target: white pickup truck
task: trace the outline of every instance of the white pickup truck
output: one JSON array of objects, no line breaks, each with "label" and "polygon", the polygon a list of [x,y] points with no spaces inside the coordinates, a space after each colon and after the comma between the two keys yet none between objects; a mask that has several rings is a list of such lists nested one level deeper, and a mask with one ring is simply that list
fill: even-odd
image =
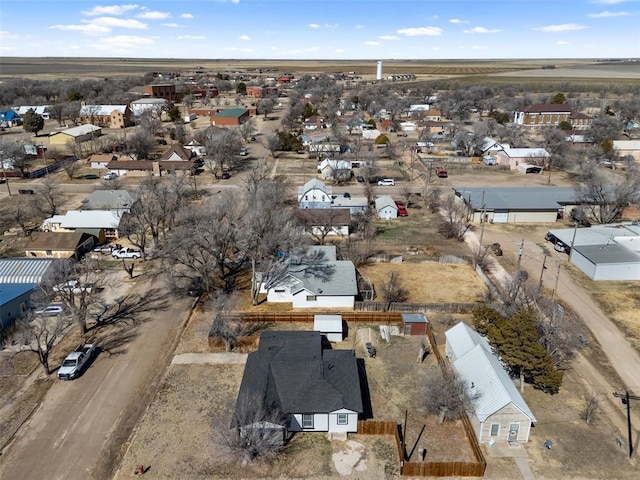
[{"label": "white pickup truck", "polygon": [[127,247],[116,250],[113,250],[111,254],[114,258],[121,259],[128,258],[137,259],[141,258],[141,251],[139,250]]},{"label": "white pickup truck", "polygon": [[69,380],[77,378],[95,353],[95,344],[85,344],[79,346],[76,350],[67,355],[58,371],[58,378]]}]

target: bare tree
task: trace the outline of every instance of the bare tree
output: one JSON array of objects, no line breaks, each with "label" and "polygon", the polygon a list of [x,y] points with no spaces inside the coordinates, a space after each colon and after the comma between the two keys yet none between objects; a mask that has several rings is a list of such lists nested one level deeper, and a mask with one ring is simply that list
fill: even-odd
[{"label": "bare tree", "polygon": [[34,163],[34,157],[27,155],[22,142],[14,141],[7,141],[3,139],[0,142],[0,161],[2,164],[2,168],[6,169],[12,167],[19,170],[22,177],[26,177]]},{"label": "bare tree", "polygon": [[244,141],[247,142],[252,138],[256,131],[255,121],[253,118],[249,118],[249,119],[240,125],[238,129],[239,132]]},{"label": "bare tree", "polygon": [[462,241],[465,233],[469,230],[471,226],[467,219],[467,214],[465,206],[455,200],[455,196],[448,196],[441,205],[441,211],[444,220],[441,229],[441,233],[447,238]]},{"label": "bare tree", "polygon": [[139,116],[137,120],[139,125],[141,129],[153,135],[158,135],[162,130],[162,123],[157,113],[153,110],[146,110]]},{"label": "bare tree", "polygon": [[27,236],[33,227],[37,217],[32,204],[29,200],[25,200],[24,196],[19,195],[9,206],[7,217],[18,225],[22,231],[23,235]]},{"label": "bare tree", "polygon": [[133,159],[140,160],[144,160],[149,158],[156,144],[155,140],[152,134],[145,130],[138,130],[128,137],[125,146],[126,153]]},{"label": "bare tree", "polygon": [[600,396],[596,393],[592,392],[591,394],[585,395],[585,404],[583,409],[580,415],[587,425],[591,425],[596,419],[600,409]]},{"label": "bare tree", "polygon": [[236,309],[238,300],[235,292],[230,294],[222,292],[215,292],[217,293],[209,297],[209,300],[205,306],[205,311],[209,313],[212,317],[212,325],[209,332],[210,337],[218,338],[224,343],[226,352],[232,351],[239,340],[243,337],[254,334],[264,327],[264,324],[257,322],[247,322],[239,315],[234,315],[232,312]]},{"label": "bare tree", "polygon": [[395,272],[391,272],[387,280],[382,282],[377,292],[380,294],[385,305],[385,311],[389,310],[392,303],[398,303],[405,302],[409,296],[409,292],[402,284],[401,278],[399,273],[394,271]]},{"label": "bare tree", "polygon": [[282,148],[282,143],[278,134],[276,133],[266,135],[266,143],[264,146],[268,149],[271,154],[272,158],[276,158],[276,152]]},{"label": "bare tree", "polygon": [[268,119],[268,115],[272,113],[274,109],[277,104],[277,100],[273,97],[262,98],[258,103],[257,108],[257,113],[265,115],[264,116],[265,121]]},{"label": "bare tree", "polygon": [[49,362],[51,351],[55,345],[65,334],[73,323],[72,319],[64,313],[54,316],[45,316],[36,314],[31,310],[15,322],[15,328],[11,335],[19,347],[19,351],[30,351],[36,353],[39,361],[43,367],[47,375],[51,375],[52,371]]},{"label": "bare tree", "polygon": [[207,153],[207,157],[205,161],[206,168],[214,175],[222,171],[225,165],[232,168],[236,165],[238,154],[242,146],[242,141],[237,130],[222,128],[211,128],[205,131],[204,143]]},{"label": "bare tree", "polygon": [[63,202],[62,192],[57,180],[53,177],[49,175],[42,180],[40,185],[36,190],[36,195],[34,195],[33,200],[35,209],[47,217],[51,217],[57,214]]},{"label": "bare tree", "polygon": [[67,161],[62,164],[65,172],[66,173],[69,180],[73,180],[75,176],[80,170],[82,168],[80,163],[76,160],[72,160],[74,161]]},{"label": "bare tree", "polygon": [[[271,458],[284,451],[287,445],[287,438],[285,438],[286,426],[288,422],[288,416],[282,410],[279,405],[267,403],[266,399],[258,395],[254,395],[247,397],[242,397],[238,399],[232,422],[236,427],[235,431],[229,435],[223,435],[226,447],[230,449],[230,453],[238,455],[243,463],[249,463],[258,458]],[[214,425],[214,430],[223,431],[221,425]]]},{"label": "bare tree", "polygon": [[453,371],[449,371],[445,376],[438,366],[433,366],[428,371],[426,377],[426,393],[425,398],[427,408],[432,412],[439,415],[439,423],[442,423],[446,419],[456,420],[465,412],[472,411],[472,402],[481,397],[478,393],[473,391],[475,387],[473,383],[469,384],[458,377]]}]

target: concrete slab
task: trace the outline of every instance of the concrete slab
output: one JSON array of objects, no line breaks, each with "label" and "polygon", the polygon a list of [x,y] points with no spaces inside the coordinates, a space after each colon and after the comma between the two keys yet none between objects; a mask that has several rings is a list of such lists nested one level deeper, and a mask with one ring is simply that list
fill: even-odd
[{"label": "concrete slab", "polygon": [[248,354],[228,352],[222,353],[213,353],[201,354],[191,353],[175,355],[172,360],[171,365],[185,364],[245,364],[247,359]]}]

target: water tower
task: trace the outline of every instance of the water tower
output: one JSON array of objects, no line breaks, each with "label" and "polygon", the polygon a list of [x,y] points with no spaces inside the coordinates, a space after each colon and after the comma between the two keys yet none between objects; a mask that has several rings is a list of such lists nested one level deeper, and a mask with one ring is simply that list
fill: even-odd
[{"label": "water tower", "polygon": [[381,81],[382,79],[382,71],[383,63],[382,61],[378,61],[377,64],[376,75],[376,79],[377,81]]}]

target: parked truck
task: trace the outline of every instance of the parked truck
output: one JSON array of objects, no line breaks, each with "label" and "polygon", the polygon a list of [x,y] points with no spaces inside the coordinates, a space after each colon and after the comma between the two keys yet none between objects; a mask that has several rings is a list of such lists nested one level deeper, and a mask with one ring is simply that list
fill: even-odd
[{"label": "parked truck", "polygon": [[131,258],[132,259],[137,259],[141,258],[141,251],[139,250],[128,247],[114,250],[111,253],[114,258],[121,259]]},{"label": "parked truck", "polygon": [[77,378],[91,359],[95,353],[95,344],[85,344],[77,347],[74,351],[67,355],[58,371],[58,378],[69,380]]}]

